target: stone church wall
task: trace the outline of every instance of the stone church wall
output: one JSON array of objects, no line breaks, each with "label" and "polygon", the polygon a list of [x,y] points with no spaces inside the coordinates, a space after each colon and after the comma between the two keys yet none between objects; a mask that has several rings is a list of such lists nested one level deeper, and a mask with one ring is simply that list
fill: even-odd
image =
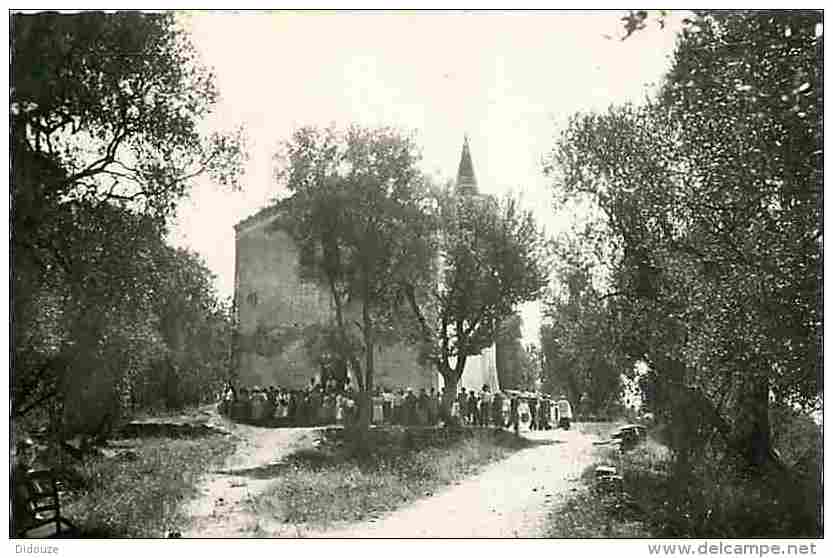
[{"label": "stone church wall", "polygon": [[[303,332],[310,325],[329,322],[333,317],[332,304],[326,291],[314,283],[302,281],[298,274],[298,251],[287,233],[275,227],[275,211],[265,210],[236,226],[235,298],[238,324],[236,351],[238,377],[242,385],[272,385],[299,388],[308,384],[310,378],[319,373],[318,367],[309,358],[304,347]],[[375,356],[375,385],[389,388],[412,387],[416,389],[437,387],[437,376],[431,369],[420,367],[416,360],[416,352],[401,344],[390,347],[379,347]]]}]

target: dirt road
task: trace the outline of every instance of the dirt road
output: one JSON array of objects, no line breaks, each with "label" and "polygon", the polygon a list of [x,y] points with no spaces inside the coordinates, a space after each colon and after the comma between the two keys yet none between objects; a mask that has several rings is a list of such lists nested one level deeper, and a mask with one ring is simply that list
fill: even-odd
[{"label": "dirt road", "polygon": [[269,474],[269,467],[281,461],[283,457],[299,449],[313,447],[316,437],[316,430],[302,428],[286,429],[266,428],[232,423],[217,417],[216,421],[240,440],[236,451],[227,461],[224,468],[207,475],[201,484],[200,495],[188,504],[185,512],[192,520],[189,530],[183,532],[181,536],[193,538],[235,538],[260,535],[257,530],[258,519],[247,504],[251,498],[265,490],[273,479],[273,475]]},{"label": "dirt road", "polygon": [[354,525],[340,530],[306,535],[311,536],[349,538],[489,538],[539,537],[545,535],[545,520],[548,512],[556,503],[569,495],[584,468],[591,463],[594,437],[573,431],[529,432],[527,437],[540,441],[542,445],[521,451],[508,458],[489,467],[481,473],[432,497],[424,499],[375,521]]},{"label": "dirt road", "polygon": [[594,436],[572,431],[529,432],[524,435],[540,443],[487,468],[479,474],[432,496],[376,519],[327,531],[310,531],[301,526],[277,524],[270,518],[258,517],[248,503],[249,499],[267,488],[272,478],[269,467],[291,452],[303,447],[312,447],[316,437],[314,429],[268,429],[234,424],[230,429],[242,441],[237,451],[229,460],[225,470],[208,476],[203,485],[201,496],[191,503],[187,511],[193,519],[192,526],[183,537],[309,537],[344,538],[497,537],[502,538],[543,536],[547,513],[555,504],[569,495],[583,469],[592,462]]}]

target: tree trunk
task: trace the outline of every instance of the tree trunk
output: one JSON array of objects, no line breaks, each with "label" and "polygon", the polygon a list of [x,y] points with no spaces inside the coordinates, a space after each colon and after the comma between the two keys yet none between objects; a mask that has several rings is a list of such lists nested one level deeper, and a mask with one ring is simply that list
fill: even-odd
[{"label": "tree trunk", "polygon": [[739,448],[750,466],[760,472],[768,463],[772,454],[771,447],[771,434],[769,416],[769,382],[767,377],[754,379],[745,391],[740,409],[741,414],[738,421],[738,436]]},{"label": "tree trunk", "polygon": [[360,391],[364,391],[364,383],[360,361],[352,351],[345,350],[349,346],[349,341],[343,315],[342,301],[340,297],[334,280],[330,278],[329,283],[331,295],[333,302],[336,318],[336,323],[341,341],[341,349],[342,351],[341,358],[348,362],[353,370],[357,381],[359,385],[357,386]]},{"label": "tree trunk", "polygon": [[361,363],[357,356],[351,354],[350,361],[350,367],[358,384],[357,387],[359,392],[364,391],[364,377],[362,368]]},{"label": "tree trunk", "polygon": [[365,364],[364,385],[361,394],[360,421],[362,428],[369,428],[371,421],[372,406],[371,399],[373,391],[374,359],[374,352],[372,323],[369,306],[366,298],[362,306],[363,333],[365,345]]},{"label": "tree trunk", "polygon": [[509,359],[510,348],[504,339],[498,338],[495,344],[495,362],[498,380],[501,386],[510,386],[517,387],[519,384],[508,361]]},{"label": "tree trunk", "polygon": [[[457,357],[457,361],[453,369],[449,366],[447,366],[448,374],[445,380],[447,387],[452,381],[454,385],[454,389],[451,395],[452,397],[456,397],[456,391],[463,374],[467,357],[464,355]],[[465,410],[460,409],[461,415]]]},{"label": "tree trunk", "polygon": [[[453,405],[457,395],[458,384],[460,379],[448,365],[439,365],[439,371],[444,380],[444,391],[442,401],[442,415],[450,419]],[[464,412],[461,408],[460,413]]]}]

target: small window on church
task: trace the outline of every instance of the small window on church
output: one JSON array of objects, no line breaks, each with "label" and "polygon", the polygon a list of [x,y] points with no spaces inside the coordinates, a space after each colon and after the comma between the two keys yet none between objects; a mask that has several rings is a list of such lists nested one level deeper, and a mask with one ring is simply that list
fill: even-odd
[{"label": "small window on church", "polygon": [[257,306],[258,302],[258,296],[256,292],[252,292],[247,295],[246,299],[249,304],[253,306]]}]

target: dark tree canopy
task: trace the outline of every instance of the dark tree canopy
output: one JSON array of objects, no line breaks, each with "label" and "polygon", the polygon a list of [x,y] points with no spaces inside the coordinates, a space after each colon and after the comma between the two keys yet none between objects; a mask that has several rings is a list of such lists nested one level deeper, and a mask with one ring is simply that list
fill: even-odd
[{"label": "dark tree canopy", "polygon": [[619,408],[622,392],[622,376],[629,374],[632,364],[622,352],[619,340],[621,324],[612,308],[610,299],[606,298],[594,281],[592,260],[582,256],[579,242],[561,238],[557,244],[558,261],[554,275],[556,288],[552,288],[545,299],[544,322],[541,329],[541,347],[544,363],[544,389],[549,393],[566,395],[576,406],[578,413],[595,415],[611,415]]},{"label": "dark tree canopy", "polygon": [[[821,217],[821,59],[820,14],[798,12],[702,12],[686,26],[678,44],[673,64],[659,96],[645,107],[614,107],[605,114],[576,115],[553,153],[550,171],[561,194],[590,196],[604,212],[617,256],[612,265],[610,303],[612,313],[623,317],[620,349],[632,359],[649,362],[660,409],[678,415],[686,400],[702,402],[704,422],[720,415],[719,430],[741,447],[751,463],[766,461],[769,444],[769,400],[814,407],[820,394],[822,228]],[[683,442],[698,438],[693,431],[678,437]],[[680,415],[680,424],[694,425],[693,417]]]},{"label": "dark tree canopy", "polygon": [[[436,205],[440,208],[439,275],[435,284],[416,285],[409,283],[405,292],[418,323],[418,330],[426,353],[444,379],[448,405],[464,370],[467,357],[479,354],[496,341],[501,323],[514,314],[520,304],[538,298],[546,282],[548,260],[545,245],[531,213],[520,208],[517,200],[508,197],[500,202],[493,198],[482,196],[460,196],[445,190]],[[417,299],[417,293],[423,293],[422,302]]]},{"label": "dark tree canopy", "polygon": [[[405,338],[400,317],[405,281],[429,281],[435,271],[435,219],[427,209],[431,194],[428,184],[417,166],[419,152],[413,141],[396,130],[385,128],[369,129],[353,126],[344,131],[303,128],[296,131],[277,158],[279,162],[278,176],[293,194],[279,203],[282,216],[278,225],[288,230],[299,247],[301,276],[324,285],[329,291],[335,310],[333,329],[328,336],[332,349],[351,365],[363,392],[368,393],[373,389],[374,345],[391,343]],[[321,340],[317,334],[313,344]]]},{"label": "dark tree canopy", "polygon": [[[343,334],[331,344],[344,352],[343,357],[358,369],[356,333],[362,338],[362,352],[366,360],[364,385],[367,389],[368,349],[374,342],[405,340],[419,347],[423,359],[435,365],[453,388],[463,371],[467,356],[476,355],[494,342],[498,323],[514,312],[518,304],[537,297],[547,276],[544,247],[531,215],[510,198],[499,204],[493,198],[456,196],[429,183],[416,166],[418,156],[412,141],[388,130],[350,129],[342,134],[334,130],[300,129],[281,153],[279,178],[285,181],[293,195],[281,202],[284,216],[279,226],[288,228],[300,247],[301,275],[326,285],[335,304],[335,327]],[[361,305],[362,319],[354,322],[347,314],[351,302]],[[406,305],[412,313],[400,311]]]},{"label": "dark tree canopy", "polygon": [[[14,379],[13,408],[18,417],[53,403],[58,407],[56,428],[90,430],[124,407],[121,403],[140,401],[140,385],[148,384],[157,369],[180,382],[191,373],[190,385],[211,385],[221,359],[218,346],[227,335],[228,316],[210,285],[210,273],[194,255],[168,248],[163,241],[169,219],[195,176],[208,172],[217,182],[234,186],[244,158],[240,133],[207,135],[201,128],[217,97],[212,75],[202,64],[172,14],[114,13],[89,12],[72,15],[45,13],[32,15],[14,14],[11,19],[12,86],[10,93],[11,120]],[[155,404],[164,392],[144,388],[144,403]]]}]

